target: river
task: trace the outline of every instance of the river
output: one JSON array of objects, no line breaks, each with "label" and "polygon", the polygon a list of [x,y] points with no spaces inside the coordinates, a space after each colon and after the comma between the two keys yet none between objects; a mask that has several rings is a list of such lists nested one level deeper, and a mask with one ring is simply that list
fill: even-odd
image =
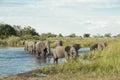
[{"label": "river", "polygon": [[[37,68],[42,66],[46,66],[50,64],[53,64],[53,58],[48,59],[50,60],[45,59],[47,60],[41,59],[39,59],[35,56],[37,55],[26,54],[26,52],[25,52],[23,47],[16,48],[10,47],[3,47],[5,48],[0,48],[0,76],[5,76],[12,75],[20,73],[23,73]],[[89,48],[82,48],[78,51],[79,53],[79,54],[84,52],[88,52],[89,50]],[[66,59],[63,58],[58,60],[60,61],[58,62],[62,62]]]}]

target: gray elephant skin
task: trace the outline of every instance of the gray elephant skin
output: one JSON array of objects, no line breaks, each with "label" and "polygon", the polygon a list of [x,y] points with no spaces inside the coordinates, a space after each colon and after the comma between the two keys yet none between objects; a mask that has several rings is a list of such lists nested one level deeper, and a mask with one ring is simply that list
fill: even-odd
[{"label": "gray elephant skin", "polygon": [[99,43],[94,44],[93,43],[90,47],[91,52],[93,50],[99,50],[97,49],[102,50],[108,45],[106,42],[103,42],[101,43],[97,44]]},{"label": "gray elephant skin", "polygon": [[24,41],[23,43],[24,47],[24,50],[28,51],[28,41]]},{"label": "gray elephant skin", "polygon": [[70,50],[72,57],[77,57],[78,55],[78,51],[81,47],[81,45],[76,43],[74,44],[70,44],[71,49]]},{"label": "gray elephant skin", "polygon": [[38,41],[36,44],[36,54],[37,52],[38,56],[41,56],[46,57],[47,53],[50,54],[50,42],[48,41]]},{"label": "gray elephant skin", "polygon": [[90,45],[90,51],[98,49],[98,44],[97,43],[95,44]]},{"label": "gray elephant skin", "polygon": [[63,44],[62,40],[56,40],[54,44],[55,44],[55,47],[59,46],[63,46]]},{"label": "gray elephant skin", "polygon": [[69,59],[70,55],[69,51],[70,53],[70,46],[62,47],[64,46],[58,46],[56,47],[55,48],[53,51],[54,63],[58,63],[58,60],[59,58],[63,58],[66,57],[64,58]]},{"label": "gray elephant skin", "polygon": [[32,41],[29,41],[27,45],[28,45],[28,52],[32,54],[35,53],[36,53],[36,47],[35,46],[36,42]]}]

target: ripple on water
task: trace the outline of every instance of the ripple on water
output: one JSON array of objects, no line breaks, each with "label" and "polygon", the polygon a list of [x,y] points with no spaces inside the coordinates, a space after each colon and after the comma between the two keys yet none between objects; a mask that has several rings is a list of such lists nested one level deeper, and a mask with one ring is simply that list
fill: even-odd
[{"label": "ripple on water", "polygon": [[[23,50],[25,49],[21,47],[20,48],[16,48],[10,47],[11,48],[7,47],[8,48],[4,47],[6,48],[0,48],[0,75],[3,76],[11,75],[21,73],[32,70],[41,66],[45,66],[53,63],[53,58],[48,59],[50,60],[49,62],[47,58],[47,60],[42,60],[41,58],[41,60],[36,58],[36,55],[25,54],[27,53]],[[81,53],[84,52],[88,52],[89,50],[89,48],[82,48],[77,52]],[[59,58],[59,62],[64,62],[65,60],[65,58],[61,58],[60,60]]]}]

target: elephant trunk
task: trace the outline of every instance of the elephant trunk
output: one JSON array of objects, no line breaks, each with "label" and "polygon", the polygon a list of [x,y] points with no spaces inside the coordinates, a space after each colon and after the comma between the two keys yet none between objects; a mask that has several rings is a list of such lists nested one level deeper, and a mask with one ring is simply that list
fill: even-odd
[{"label": "elephant trunk", "polygon": [[47,51],[48,56],[50,53],[50,42],[48,40],[46,45]]}]

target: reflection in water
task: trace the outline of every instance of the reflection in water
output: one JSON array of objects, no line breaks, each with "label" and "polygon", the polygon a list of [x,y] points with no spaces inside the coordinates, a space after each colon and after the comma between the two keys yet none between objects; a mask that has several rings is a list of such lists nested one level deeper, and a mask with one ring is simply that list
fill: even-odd
[{"label": "reflection in water", "polygon": [[[36,57],[36,55],[26,54],[26,51],[25,53],[24,48],[0,48],[0,75],[4,76],[9,75],[21,73],[32,70],[33,69],[37,68],[41,66],[45,66],[51,64],[53,64],[53,60],[52,56],[48,57],[49,58],[40,57]],[[78,52],[81,53],[90,51],[89,50],[89,48],[81,48]],[[65,58],[61,58],[60,60],[59,58],[59,63],[62,62],[66,61],[65,60]],[[53,51],[53,49],[50,50]]]},{"label": "reflection in water", "polygon": [[46,65],[50,63],[52,63],[51,58],[47,57],[37,57],[36,59],[37,63],[39,63],[41,65]]},{"label": "reflection in water", "polygon": [[47,61],[45,57],[37,57],[36,59],[39,64],[46,63]]}]

